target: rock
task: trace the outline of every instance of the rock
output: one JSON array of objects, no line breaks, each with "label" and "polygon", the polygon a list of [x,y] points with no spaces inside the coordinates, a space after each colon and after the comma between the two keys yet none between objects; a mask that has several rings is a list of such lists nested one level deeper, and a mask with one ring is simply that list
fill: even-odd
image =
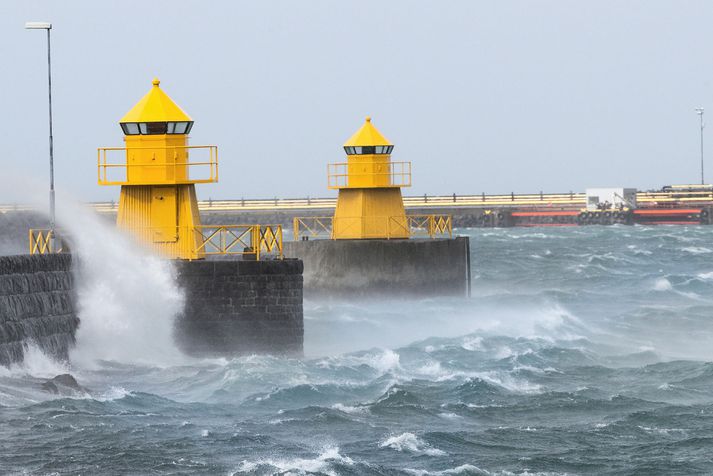
[{"label": "rock", "polygon": [[87,389],[81,386],[71,374],[61,374],[45,382],[41,386],[42,390],[53,394],[72,395],[78,393],[87,393]]},{"label": "rock", "polygon": [[59,394],[59,390],[57,386],[50,380],[45,382],[41,385],[42,390],[43,390],[49,393],[55,394]]}]

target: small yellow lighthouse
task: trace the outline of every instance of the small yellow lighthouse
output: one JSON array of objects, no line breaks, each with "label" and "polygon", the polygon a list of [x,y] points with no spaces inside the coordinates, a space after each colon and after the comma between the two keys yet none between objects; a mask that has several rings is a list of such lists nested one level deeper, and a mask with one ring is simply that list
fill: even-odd
[{"label": "small yellow lighthouse", "polygon": [[[165,257],[183,259],[201,259],[205,254],[201,247],[200,222],[195,184],[217,182],[217,146],[188,146],[188,136],[194,121],[161,89],[159,80],[154,78],[151,90],[120,120],[126,146],[122,148],[99,148],[98,153],[99,185],[121,185],[117,222],[118,226],[131,232]],[[113,152],[125,155],[125,161],[110,163],[106,157]],[[190,162],[189,157],[193,152],[207,154],[207,159]]]},{"label": "small yellow lighthouse", "polygon": [[408,187],[411,183],[411,162],[391,162],[391,153],[394,146],[381,134],[367,117],[363,126],[343,145],[347,156],[347,163],[328,164],[328,187],[339,191],[336,209],[333,219],[332,232],[332,239],[385,239],[408,238],[410,233],[402,198],[401,187]]}]

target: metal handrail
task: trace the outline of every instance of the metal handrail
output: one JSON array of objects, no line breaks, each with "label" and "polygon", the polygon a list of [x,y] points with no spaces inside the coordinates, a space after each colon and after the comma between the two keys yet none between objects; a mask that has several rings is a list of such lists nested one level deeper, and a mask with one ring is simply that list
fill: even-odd
[{"label": "metal handrail", "polygon": [[[138,185],[145,184],[141,181],[129,181],[128,177],[130,169],[149,168],[173,168],[174,176],[180,167],[194,168],[207,165],[209,178],[183,179],[178,179],[151,180],[149,184],[184,184],[213,183],[218,181],[218,153],[217,146],[211,145],[193,145],[191,146],[158,146],[124,147],[105,147],[97,149],[97,179],[99,185]],[[149,163],[140,163],[134,164],[128,163],[125,155],[123,163],[108,163],[107,153],[118,151],[128,152],[134,150],[149,150],[174,151],[174,159],[177,159],[177,150],[185,150],[188,158],[188,150],[209,150],[209,161],[193,162],[189,161],[153,164]],[[125,180],[112,180],[108,179],[109,171],[115,169],[125,169]]]},{"label": "metal handrail", "polygon": [[[411,162],[361,162],[353,163],[343,162],[327,164],[328,189],[336,189],[353,187],[364,188],[401,187],[411,187]],[[376,185],[350,184],[350,179],[365,178],[388,178],[388,185]],[[366,171],[358,172],[353,170],[361,166],[384,166],[387,170],[382,171]]]},{"label": "metal handrail", "polygon": [[[457,195],[454,200],[453,195],[430,196],[406,196],[402,199],[406,208],[478,207],[503,206],[524,206],[528,207],[555,206],[579,207],[585,204],[586,196],[580,193],[562,193],[560,194],[469,195]],[[274,210],[279,209],[290,210],[307,209],[328,210],[336,207],[336,198],[324,198],[277,199],[202,200],[198,203],[200,211]],[[713,192],[685,192],[686,197],[677,197],[683,192],[638,192],[636,201],[643,205],[674,203],[678,202],[689,204],[698,203],[713,204]],[[100,202],[88,204],[101,213],[115,212],[118,208],[118,202]],[[0,205],[0,212],[21,211],[32,211],[34,207],[23,204]]]},{"label": "metal handrail", "polygon": [[67,245],[61,235],[57,230],[45,229],[31,229],[28,231],[29,245],[29,251],[31,255],[40,254],[45,254],[62,253],[67,251]]},{"label": "metal handrail", "polygon": [[[199,238],[198,243],[191,251],[198,255],[244,255],[253,256],[259,261],[262,255],[275,253],[279,259],[284,259],[283,246],[283,231],[281,225],[256,225],[202,225],[191,227],[185,227],[181,236],[190,237],[193,232]],[[30,254],[44,254],[65,252],[66,248],[65,241],[55,237],[52,231],[47,229],[30,229],[29,234],[29,242]],[[142,245],[154,251],[159,252],[165,247],[163,243],[154,243],[149,240],[154,231],[160,230],[165,231],[167,227],[143,227],[126,230],[137,237]],[[177,237],[180,227],[175,227]]]},{"label": "metal handrail", "polygon": [[[293,235],[294,241],[299,241],[301,237],[311,238],[324,237],[331,237],[332,229],[332,223],[333,217],[323,216],[325,217],[293,217]],[[305,231],[300,233],[300,227]]]},{"label": "metal handrail", "polygon": [[[341,232],[348,232],[350,228],[360,228],[365,219],[375,221],[382,221],[386,226],[381,228],[387,230],[385,239],[400,238],[405,236],[434,238],[442,236],[452,237],[452,217],[448,215],[406,215],[406,221],[400,216],[364,217],[338,217]],[[295,242],[305,238],[309,239],[316,238],[333,238],[334,217],[294,217],[293,222],[293,236]]]}]

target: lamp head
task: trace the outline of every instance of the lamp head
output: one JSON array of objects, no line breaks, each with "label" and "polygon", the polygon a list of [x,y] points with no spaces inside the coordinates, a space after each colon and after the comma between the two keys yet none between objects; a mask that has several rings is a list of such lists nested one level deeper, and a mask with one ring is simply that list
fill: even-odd
[{"label": "lamp head", "polygon": [[52,24],[48,22],[26,22],[25,25],[25,29],[41,29],[48,30],[52,29]]}]

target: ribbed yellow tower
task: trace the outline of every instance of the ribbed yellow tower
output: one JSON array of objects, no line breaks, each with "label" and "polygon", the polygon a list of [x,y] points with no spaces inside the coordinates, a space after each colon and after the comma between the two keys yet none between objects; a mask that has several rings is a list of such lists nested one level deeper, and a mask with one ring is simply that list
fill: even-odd
[{"label": "ribbed yellow tower", "polygon": [[[161,89],[159,79],[154,79],[150,90],[119,122],[125,136],[125,148],[99,148],[99,185],[121,185],[117,222],[118,226],[133,233],[162,255],[170,258],[187,259],[200,259],[205,255],[200,246],[200,235],[196,228],[201,225],[195,188],[196,183],[217,182],[217,148],[213,146],[188,146],[188,136],[194,121]],[[210,156],[209,161],[189,163],[189,149],[208,149]],[[112,164],[107,162],[107,153],[112,151],[125,152],[125,163]],[[202,166],[209,171],[204,178],[191,179],[188,166]],[[123,179],[112,180],[108,177],[118,169],[126,171]]]},{"label": "ribbed yellow tower", "polygon": [[332,239],[396,239],[409,237],[409,229],[402,198],[401,187],[410,186],[411,177],[410,162],[391,162],[391,154],[394,146],[371,124],[371,118],[367,117],[363,126],[343,145],[347,156],[347,163],[330,164],[328,170],[329,188],[339,190],[337,204],[333,220]]}]

